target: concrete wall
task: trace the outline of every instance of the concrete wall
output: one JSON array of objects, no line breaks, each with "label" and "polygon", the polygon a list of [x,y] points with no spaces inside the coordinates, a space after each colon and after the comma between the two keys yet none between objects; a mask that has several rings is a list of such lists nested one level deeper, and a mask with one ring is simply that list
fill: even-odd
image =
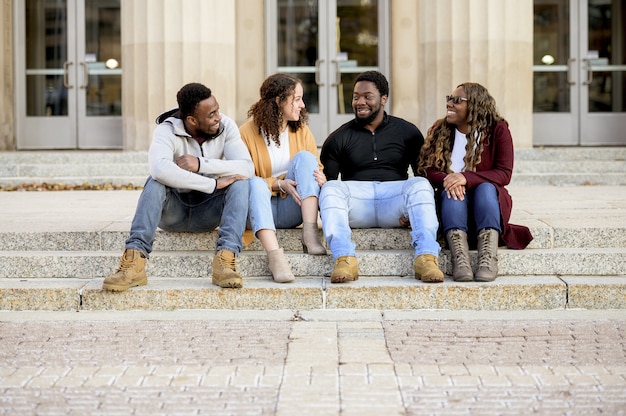
[{"label": "concrete wall", "polygon": [[392,75],[393,113],[413,121],[425,132],[435,120],[445,115],[445,95],[450,94],[457,85],[466,81],[477,82],[485,86],[496,100],[500,112],[509,122],[516,148],[532,148],[532,76],[533,0],[393,0],[391,13]]},{"label": "concrete wall", "polygon": [[123,104],[124,149],[137,150],[147,149],[150,143],[155,117],[163,111],[176,106],[176,92],[187,82],[200,82],[211,88],[220,105],[221,111],[227,114],[236,114],[237,87],[236,80],[237,75],[235,10],[236,2],[219,0],[186,0],[183,8],[178,0],[134,0],[130,2],[122,1],[122,13]]},{"label": "concrete wall", "polygon": [[13,74],[14,70],[13,49],[13,9],[11,0],[0,0],[0,46],[3,50],[0,54],[0,79],[2,83],[0,90],[0,151],[5,150],[13,150],[15,147],[14,132],[14,78]]}]

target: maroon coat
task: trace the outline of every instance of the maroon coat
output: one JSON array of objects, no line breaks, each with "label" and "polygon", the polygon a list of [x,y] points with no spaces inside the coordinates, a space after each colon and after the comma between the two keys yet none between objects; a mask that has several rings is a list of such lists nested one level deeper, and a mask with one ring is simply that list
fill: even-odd
[{"label": "maroon coat", "polygon": [[[506,122],[502,121],[496,124],[488,139],[485,143],[480,162],[477,166],[476,171],[468,171],[462,172],[467,181],[466,188],[470,190],[482,183],[487,182],[494,184],[497,189],[503,232],[499,239],[510,249],[523,249],[532,241],[533,237],[529,229],[524,226],[509,223],[512,209],[512,199],[505,187],[510,183],[514,162],[514,154],[513,143],[510,131]],[[436,188],[443,189],[443,180],[447,174],[433,169],[427,169],[427,177]]]}]

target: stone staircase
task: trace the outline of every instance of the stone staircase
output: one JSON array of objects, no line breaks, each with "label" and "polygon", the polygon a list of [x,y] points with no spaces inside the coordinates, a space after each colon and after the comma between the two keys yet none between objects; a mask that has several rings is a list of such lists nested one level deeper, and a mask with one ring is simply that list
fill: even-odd
[{"label": "stone staircase", "polygon": [[[143,186],[148,172],[147,152],[143,151],[40,151],[0,152],[0,186],[7,186],[31,183],[62,183],[72,185],[110,183],[116,185],[124,185]],[[563,147],[520,149],[516,151],[515,171],[512,180],[512,184],[521,185],[626,185],[626,146],[624,147]]]},{"label": "stone staircase", "polygon": [[[297,280],[290,284],[273,283],[264,254],[258,240],[246,247],[239,260],[240,271],[245,277],[243,290],[224,290],[211,285],[211,261],[217,233],[171,233],[159,231],[148,267],[149,285],[119,293],[101,291],[102,278],[116,269],[140,191],[0,192],[0,310],[277,309],[301,310],[318,309],[485,309],[489,310],[578,308],[595,309],[626,309],[626,148],[526,149],[517,153],[516,170],[510,189],[515,202],[512,222],[529,226],[535,238],[526,251],[499,249],[499,278],[493,283],[456,283],[447,278],[444,284],[425,284],[414,279],[408,230],[354,229],[361,278],[355,283],[332,285],[328,278],[333,265],[331,256],[302,255],[299,229],[277,232]],[[0,153],[0,185],[32,182],[97,183],[103,181],[140,186],[145,180],[146,152],[103,152],[24,152]],[[449,274],[452,269],[447,249],[440,254],[440,266]]]}]

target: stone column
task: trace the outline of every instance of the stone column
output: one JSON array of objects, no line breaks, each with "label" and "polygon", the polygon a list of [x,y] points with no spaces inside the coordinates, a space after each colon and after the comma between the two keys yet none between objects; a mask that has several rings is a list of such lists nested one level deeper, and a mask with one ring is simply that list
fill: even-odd
[{"label": "stone column", "polygon": [[235,113],[237,93],[236,88],[236,35],[235,15],[236,3],[232,1],[214,0],[135,0],[122,2],[122,46],[124,150],[144,150],[149,147],[156,117],[165,110],[176,107],[176,92],[187,82],[200,82],[212,89],[223,113],[230,115]]},{"label": "stone column", "polygon": [[[445,116],[445,97],[459,84],[466,81],[477,82],[485,86],[495,98],[500,112],[509,122],[516,148],[532,148],[532,108],[533,80],[532,76],[533,2],[529,0],[399,0],[392,3],[392,36],[393,66],[392,93],[395,98],[393,110],[395,114],[415,121],[424,133],[436,119]],[[413,114],[417,107],[417,117]]]},{"label": "stone column", "polygon": [[0,97],[0,151],[7,150],[14,150],[16,145],[14,134],[14,88],[13,27],[13,2],[10,0],[0,0],[0,46],[3,50],[0,54],[0,78],[2,83]]}]

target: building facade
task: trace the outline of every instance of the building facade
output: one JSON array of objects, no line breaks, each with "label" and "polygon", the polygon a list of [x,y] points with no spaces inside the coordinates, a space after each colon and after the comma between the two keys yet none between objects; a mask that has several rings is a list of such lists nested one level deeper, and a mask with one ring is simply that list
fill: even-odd
[{"label": "building facade", "polygon": [[2,21],[0,63],[3,86],[0,98],[0,150],[55,149],[106,149],[147,150],[157,114],[176,106],[175,93],[186,82],[202,82],[213,90],[223,112],[243,124],[248,108],[258,97],[260,84],[269,73],[289,71],[303,80],[311,127],[320,145],[331,130],[352,117],[350,101],[353,79],[361,71],[375,68],[386,74],[392,84],[387,112],[414,122],[424,133],[436,119],[445,115],[445,98],[460,82],[471,81],[485,85],[496,99],[500,112],[509,122],[517,148],[545,145],[589,146],[602,145],[626,145],[626,46],[624,25],[626,12],[625,0],[146,0],[0,0]]}]

